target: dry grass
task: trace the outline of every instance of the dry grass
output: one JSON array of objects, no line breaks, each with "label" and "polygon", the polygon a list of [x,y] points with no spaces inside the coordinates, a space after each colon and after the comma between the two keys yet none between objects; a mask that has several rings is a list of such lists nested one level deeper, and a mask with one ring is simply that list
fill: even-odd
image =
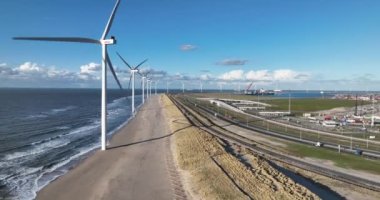
[{"label": "dry grass", "polygon": [[226,150],[227,144],[194,126],[190,126],[190,124],[182,114],[165,95],[162,99],[165,105],[165,113],[170,122],[170,130],[175,133],[173,140],[174,150],[175,148],[174,157],[180,169],[189,173],[181,173],[181,175],[190,174],[188,178],[190,183],[187,189],[193,198],[200,199],[274,199],[317,199],[319,198],[305,188],[299,185],[273,168],[264,160],[251,155],[250,161],[251,167],[248,167],[241,162],[233,155]]},{"label": "dry grass", "polygon": [[290,169],[303,176],[313,180],[319,183],[328,187],[332,190],[338,193],[348,200],[354,200],[358,199],[365,200],[376,200],[380,199],[380,193],[378,192],[359,187],[356,186],[351,184],[336,180],[330,178],[325,176],[322,176],[318,174],[300,169],[292,166],[282,164],[287,168]]}]

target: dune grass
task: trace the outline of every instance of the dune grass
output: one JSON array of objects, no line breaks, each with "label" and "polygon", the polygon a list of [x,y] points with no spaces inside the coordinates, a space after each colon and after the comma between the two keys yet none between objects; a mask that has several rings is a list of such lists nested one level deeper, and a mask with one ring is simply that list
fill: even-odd
[{"label": "dune grass", "polygon": [[176,107],[171,105],[169,99],[165,99],[166,115],[169,118],[171,131],[175,132],[174,139],[175,150],[174,154],[180,169],[190,172],[191,176],[192,190],[196,197],[202,199],[247,199],[250,197],[254,199],[317,199],[319,198],[304,187],[296,183],[292,180],[276,170],[268,164],[266,160],[254,156],[249,167],[244,164],[231,152],[231,148],[228,143],[222,141],[202,130],[193,126],[189,126],[189,123]]}]

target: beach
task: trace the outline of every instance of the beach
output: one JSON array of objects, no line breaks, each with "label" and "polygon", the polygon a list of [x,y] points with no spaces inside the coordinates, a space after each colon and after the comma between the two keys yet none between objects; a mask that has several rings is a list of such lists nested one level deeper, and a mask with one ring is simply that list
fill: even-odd
[{"label": "beach", "polygon": [[98,151],[71,170],[66,174],[54,181],[38,192],[37,199],[128,199],[171,199],[173,195],[172,183],[170,177],[170,173],[168,169],[171,153],[168,147],[168,142],[170,134],[162,108],[160,96],[152,96],[140,109],[136,116],[124,127],[119,132],[114,135],[109,143],[107,151]]}]

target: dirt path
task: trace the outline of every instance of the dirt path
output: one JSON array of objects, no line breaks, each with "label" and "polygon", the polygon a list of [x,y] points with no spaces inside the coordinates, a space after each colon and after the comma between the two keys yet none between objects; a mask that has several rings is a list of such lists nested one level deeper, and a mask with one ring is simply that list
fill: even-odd
[{"label": "dirt path", "polygon": [[181,184],[175,181],[176,173],[171,156],[169,145],[169,139],[171,134],[168,129],[166,120],[162,110],[161,96],[152,96],[140,110],[136,117],[113,137],[107,151],[99,151],[62,177],[50,184],[38,193],[37,199],[79,199],[83,200],[88,199],[129,199],[134,200],[139,199],[185,199],[186,197],[181,189]]}]

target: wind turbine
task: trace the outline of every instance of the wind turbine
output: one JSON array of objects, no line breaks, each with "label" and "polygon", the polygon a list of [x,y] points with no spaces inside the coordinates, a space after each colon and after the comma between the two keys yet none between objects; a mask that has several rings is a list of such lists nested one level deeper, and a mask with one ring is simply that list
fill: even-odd
[{"label": "wind turbine", "polygon": [[[137,72],[142,78],[141,77],[142,89],[142,103],[145,103],[145,79],[147,79],[147,74],[148,76],[149,72],[144,73],[140,73],[139,71]],[[147,85],[146,86],[147,88]]]},{"label": "wind turbine", "polygon": [[157,81],[159,80],[155,81],[155,95],[157,95],[157,85],[159,81]]},{"label": "wind turbine", "polygon": [[155,81],[151,80],[149,84],[149,96],[153,95],[152,94],[152,83]]},{"label": "wind turbine", "polygon": [[166,85],[166,92],[168,95],[168,88],[169,82],[167,80]]},{"label": "wind turbine", "polygon": [[150,94],[150,85],[151,81],[150,78],[147,78],[147,89],[146,90],[147,94],[147,98],[149,98]]},{"label": "wind turbine", "polygon": [[135,95],[135,73],[138,72],[138,68],[148,60],[149,59],[146,59],[139,64],[135,67],[131,67],[121,55],[117,52],[116,52],[119,57],[130,70],[131,74],[129,84],[130,85],[132,81],[132,114],[135,115],[135,103],[134,99]]},{"label": "wind turbine", "polygon": [[112,35],[110,39],[106,39],[112,25],[115,15],[120,3],[120,0],[116,0],[116,3],[113,9],[106,26],[104,31],[100,39],[96,39],[79,37],[14,37],[13,40],[26,40],[43,41],[66,42],[86,43],[95,44],[101,45],[102,49],[102,85],[101,108],[101,150],[106,150],[106,141],[107,119],[107,91],[106,93],[107,85],[107,63],[116,81],[120,88],[122,88],[120,83],[117,77],[107,52],[107,46],[110,45],[116,44],[116,40]]},{"label": "wind turbine", "polygon": [[201,80],[200,83],[200,92],[203,93],[203,85]]},{"label": "wind turbine", "polygon": [[182,93],[184,93],[185,87],[185,85],[183,81],[182,82]]}]

